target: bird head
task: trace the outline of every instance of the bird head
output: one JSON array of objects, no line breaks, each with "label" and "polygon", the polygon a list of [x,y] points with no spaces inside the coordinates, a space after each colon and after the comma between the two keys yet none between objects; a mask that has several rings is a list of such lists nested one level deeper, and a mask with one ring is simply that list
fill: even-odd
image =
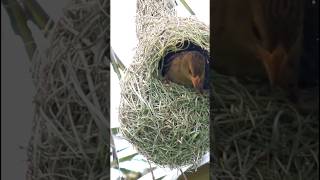
[{"label": "bird head", "polygon": [[201,92],[203,91],[205,74],[205,66],[206,60],[204,56],[200,53],[196,51],[193,52],[191,57],[187,59],[188,61],[189,75],[191,82],[192,80],[193,87]]},{"label": "bird head", "polygon": [[258,48],[258,58],[261,59],[264,66],[266,70],[271,86],[278,87],[279,87],[291,93],[296,90],[297,80],[296,66],[296,62],[291,59],[290,60],[289,54],[282,45],[278,45],[275,49],[270,52],[263,48]]}]

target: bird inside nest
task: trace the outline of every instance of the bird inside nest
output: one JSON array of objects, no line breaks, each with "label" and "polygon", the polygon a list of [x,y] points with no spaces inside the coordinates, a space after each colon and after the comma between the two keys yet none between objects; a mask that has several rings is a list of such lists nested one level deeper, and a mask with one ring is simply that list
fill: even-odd
[{"label": "bird inside nest", "polygon": [[208,58],[198,51],[185,51],[176,53],[170,57],[164,62],[163,68],[163,72],[165,82],[170,81],[187,87],[191,87],[195,88],[198,92],[202,93],[206,92],[207,87],[208,71]]}]

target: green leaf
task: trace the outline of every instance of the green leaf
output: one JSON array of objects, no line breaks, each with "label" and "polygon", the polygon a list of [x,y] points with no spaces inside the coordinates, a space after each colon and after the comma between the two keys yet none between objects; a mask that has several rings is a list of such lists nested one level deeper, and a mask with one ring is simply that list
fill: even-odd
[{"label": "green leaf", "polygon": [[135,154],[131,154],[131,155],[120,158],[119,161],[120,162],[130,161],[131,159],[137,155],[139,154],[137,153],[133,153]]}]

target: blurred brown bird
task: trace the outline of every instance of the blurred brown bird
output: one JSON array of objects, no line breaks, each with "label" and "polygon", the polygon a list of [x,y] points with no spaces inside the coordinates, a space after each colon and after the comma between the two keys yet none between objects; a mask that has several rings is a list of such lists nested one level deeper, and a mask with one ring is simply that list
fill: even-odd
[{"label": "blurred brown bird", "polygon": [[[298,88],[297,90],[298,82],[298,69],[297,71],[299,60],[299,55],[293,55],[298,52],[287,51],[280,43],[273,51],[269,51],[263,48],[257,48],[257,56],[262,62],[264,66],[270,83],[272,87],[276,87],[275,86],[283,88],[287,92],[289,96],[292,100],[296,99]],[[293,50],[296,51],[296,49]]]},{"label": "blurred brown bird", "polygon": [[257,45],[256,54],[257,58],[261,60],[267,73],[271,86],[276,87],[274,86],[280,87],[287,91],[290,98],[295,101],[297,97],[299,60],[302,52],[303,26],[303,0],[281,0],[281,3],[277,0],[269,0],[268,2],[262,1],[252,1],[252,9],[254,18],[253,18],[255,33],[258,40],[260,39],[260,41]]},{"label": "blurred brown bird", "polygon": [[279,87],[285,90],[292,99],[297,95],[297,89],[299,62],[302,50],[303,28],[303,0],[216,0],[216,6],[212,11],[213,25],[215,32],[213,38],[213,45],[215,60],[213,67],[219,73],[241,77],[253,77],[265,79],[269,79],[271,87]]},{"label": "blurred brown bird", "polygon": [[202,93],[203,92],[205,75],[206,58],[200,52],[196,51],[184,51],[186,52],[182,52],[178,53],[172,57],[172,59],[169,64],[168,71],[164,74],[165,80],[171,81],[175,83],[189,87],[193,87]]}]

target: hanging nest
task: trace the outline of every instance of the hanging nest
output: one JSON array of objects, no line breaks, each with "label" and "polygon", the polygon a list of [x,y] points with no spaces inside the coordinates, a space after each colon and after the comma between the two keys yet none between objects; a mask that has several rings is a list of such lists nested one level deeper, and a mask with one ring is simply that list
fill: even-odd
[{"label": "hanging nest", "polygon": [[[191,47],[197,47],[205,52],[209,52],[209,30],[207,26],[192,18],[180,18],[171,16],[161,17],[153,17],[151,16],[147,18],[150,23],[146,32],[141,37],[134,62],[127,70],[121,81],[121,98],[119,112],[122,133],[138,150],[150,160],[159,165],[168,166],[173,168],[191,164],[196,166],[200,159],[209,149],[209,99],[208,95],[202,95],[198,93],[193,89],[178,85],[173,83],[165,84],[162,82],[161,69],[161,63],[168,54],[189,49]],[[143,22],[147,22],[146,18]]]},{"label": "hanging nest", "polygon": [[47,53],[36,53],[32,61],[32,71],[36,89],[35,102],[35,113],[32,136],[30,142],[28,156],[29,167],[26,179],[109,179],[109,151],[109,99],[109,60],[104,54],[109,51],[108,39],[109,29],[109,20],[108,16],[109,2],[102,0],[91,0],[81,1],[73,0],[64,10],[65,14],[55,25],[50,38],[50,46]]}]

